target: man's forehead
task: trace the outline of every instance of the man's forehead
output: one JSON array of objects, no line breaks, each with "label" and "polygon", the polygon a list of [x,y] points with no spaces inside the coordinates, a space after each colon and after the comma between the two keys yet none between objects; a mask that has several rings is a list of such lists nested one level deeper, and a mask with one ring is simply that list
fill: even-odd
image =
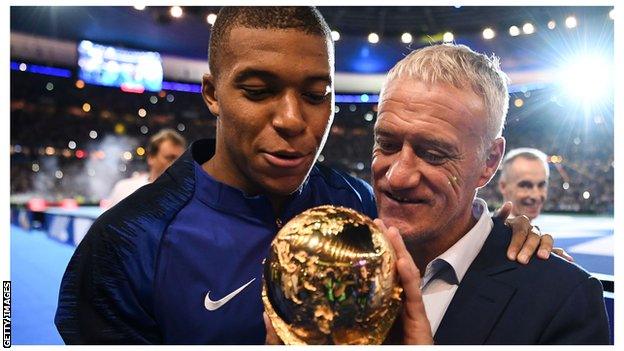
[{"label": "man's forehead", "polygon": [[470,92],[466,93],[450,85],[438,83],[430,84],[418,79],[401,77],[392,80],[384,90],[379,106],[378,117],[375,129],[380,131],[393,128],[396,132],[408,132],[399,130],[392,124],[398,124],[407,129],[412,125],[431,125],[429,129],[419,128],[420,132],[429,132],[436,134],[443,131],[448,137],[448,133],[467,135],[469,134],[478,137],[486,133],[485,124],[486,115],[484,105],[480,97]]},{"label": "man's forehead", "polygon": [[231,29],[226,37],[226,47],[230,50],[243,49],[247,47],[261,47],[267,50],[281,49],[286,46],[294,49],[299,48],[305,48],[307,43],[315,43],[319,47],[323,47],[323,50],[317,50],[317,55],[327,55],[331,53],[333,46],[329,43],[329,39],[321,35],[309,33],[297,28],[254,28],[242,26],[236,26]]},{"label": "man's forehead", "polygon": [[[322,36],[311,34],[295,29],[269,29],[238,27],[233,29],[229,36],[228,43],[225,47],[226,55],[222,55],[224,63],[230,62],[231,63],[242,60],[250,62],[262,61],[267,59],[266,55],[285,55],[294,60],[294,56],[303,59],[313,59],[330,69],[334,59],[330,60],[333,54],[331,47]],[[295,61],[290,63],[295,64],[300,63]]]},{"label": "man's forehead", "polygon": [[522,157],[518,157],[512,161],[510,169],[510,173],[515,176],[519,178],[528,178],[530,177],[535,178],[546,179],[546,173],[544,165],[542,161],[538,159],[530,159]]},{"label": "man's forehead", "polygon": [[411,77],[397,77],[388,81],[380,98],[379,107],[380,112],[384,110],[388,104],[398,104],[403,105],[406,110],[420,110],[423,106],[428,105],[428,108],[433,109],[438,113],[453,113],[467,116],[480,117],[486,113],[485,105],[483,99],[469,88],[463,88],[455,86],[445,82],[427,82],[416,77]]}]

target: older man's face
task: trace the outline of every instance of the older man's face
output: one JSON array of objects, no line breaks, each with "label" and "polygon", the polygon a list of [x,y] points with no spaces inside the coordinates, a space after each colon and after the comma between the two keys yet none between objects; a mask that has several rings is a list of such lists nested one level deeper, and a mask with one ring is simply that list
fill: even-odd
[{"label": "older man's face", "polygon": [[[379,105],[378,119],[375,128],[375,142],[372,166],[375,192],[380,216],[387,225],[397,226],[405,240],[423,243],[451,231],[455,233],[470,224],[471,209],[476,189],[486,184],[494,173],[500,157],[492,162],[479,153],[481,138],[485,133],[486,110],[482,99],[469,89],[460,89],[444,84],[428,85],[412,78],[398,78],[387,85]],[[504,142],[501,138],[498,149],[504,149]]]},{"label": "older man's face", "polygon": [[539,160],[516,157],[508,167],[506,179],[499,181],[499,188],[503,196],[505,201],[510,201],[514,204],[512,212],[514,216],[525,215],[531,220],[538,217],[546,200],[548,191],[548,177],[543,162]]}]

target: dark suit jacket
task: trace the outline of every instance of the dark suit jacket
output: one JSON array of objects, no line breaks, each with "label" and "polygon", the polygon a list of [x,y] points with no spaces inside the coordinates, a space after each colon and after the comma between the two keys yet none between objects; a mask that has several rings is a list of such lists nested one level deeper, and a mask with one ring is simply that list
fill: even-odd
[{"label": "dark suit jacket", "polygon": [[609,326],[600,281],[590,276],[585,270],[552,254],[548,261],[533,257],[527,266],[507,260],[506,253],[512,233],[500,220],[494,219],[494,226],[483,247],[463,278],[441,322],[434,338],[436,344],[609,344]]}]

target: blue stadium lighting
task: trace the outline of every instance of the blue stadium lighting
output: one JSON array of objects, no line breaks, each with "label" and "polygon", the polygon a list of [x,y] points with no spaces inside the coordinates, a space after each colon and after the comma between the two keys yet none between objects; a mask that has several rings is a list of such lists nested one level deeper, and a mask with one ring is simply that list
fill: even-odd
[{"label": "blue stadium lighting", "polygon": [[[46,75],[59,77],[70,78],[72,74],[71,70],[63,69],[54,67],[42,66],[38,65],[28,64],[26,67],[25,71],[33,73]],[[16,61],[11,61],[11,70],[21,71],[20,66],[23,63],[14,62]]]},{"label": "blue stadium lighting", "polygon": [[186,92],[197,93],[201,93],[201,85],[199,84],[191,84],[174,82],[164,81],[162,83],[162,89],[164,90],[175,91]]},{"label": "blue stadium lighting", "polygon": [[[40,74],[69,78],[73,75],[70,70],[51,67],[28,64],[19,62],[11,61],[10,64],[11,70],[20,71],[20,67],[26,67],[25,71]],[[354,94],[335,94],[336,103],[377,103],[379,99],[379,94],[362,94],[358,95]],[[201,93],[201,85],[199,84],[174,82],[168,81],[162,81],[162,89],[168,91],[175,91],[193,93]]]},{"label": "blue stadium lighting", "polygon": [[335,99],[337,103],[377,103],[379,99],[379,94],[363,94],[359,95],[347,94],[336,94]]}]

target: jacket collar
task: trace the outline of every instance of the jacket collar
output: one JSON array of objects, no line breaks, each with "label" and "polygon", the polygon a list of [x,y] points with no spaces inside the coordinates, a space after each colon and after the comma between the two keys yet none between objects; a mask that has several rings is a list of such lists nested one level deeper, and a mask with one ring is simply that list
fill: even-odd
[{"label": "jacket collar", "polygon": [[191,145],[189,155],[192,159],[194,165],[195,187],[195,197],[208,206],[222,212],[252,220],[259,220],[266,223],[275,223],[278,218],[283,222],[300,212],[300,203],[305,203],[309,195],[309,187],[307,179],[302,187],[290,196],[286,203],[283,213],[276,215],[267,196],[263,195],[249,196],[239,189],[217,181],[202,168],[202,164],[214,156],[215,150],[215,139],[203,139],[195,142]]},{"label": "jacket collar", "polygon": [[500,219],[493,219],[494,227],[480,252],[470,267],[453,298],[442,320],[434,338],[436,344],[481,344],[485,342],[496,322],[506,307],[517,288],[496,277],[517,268],[517,263],[508,260],[506,256],[507,247],[511,237],[510,231]]}]

